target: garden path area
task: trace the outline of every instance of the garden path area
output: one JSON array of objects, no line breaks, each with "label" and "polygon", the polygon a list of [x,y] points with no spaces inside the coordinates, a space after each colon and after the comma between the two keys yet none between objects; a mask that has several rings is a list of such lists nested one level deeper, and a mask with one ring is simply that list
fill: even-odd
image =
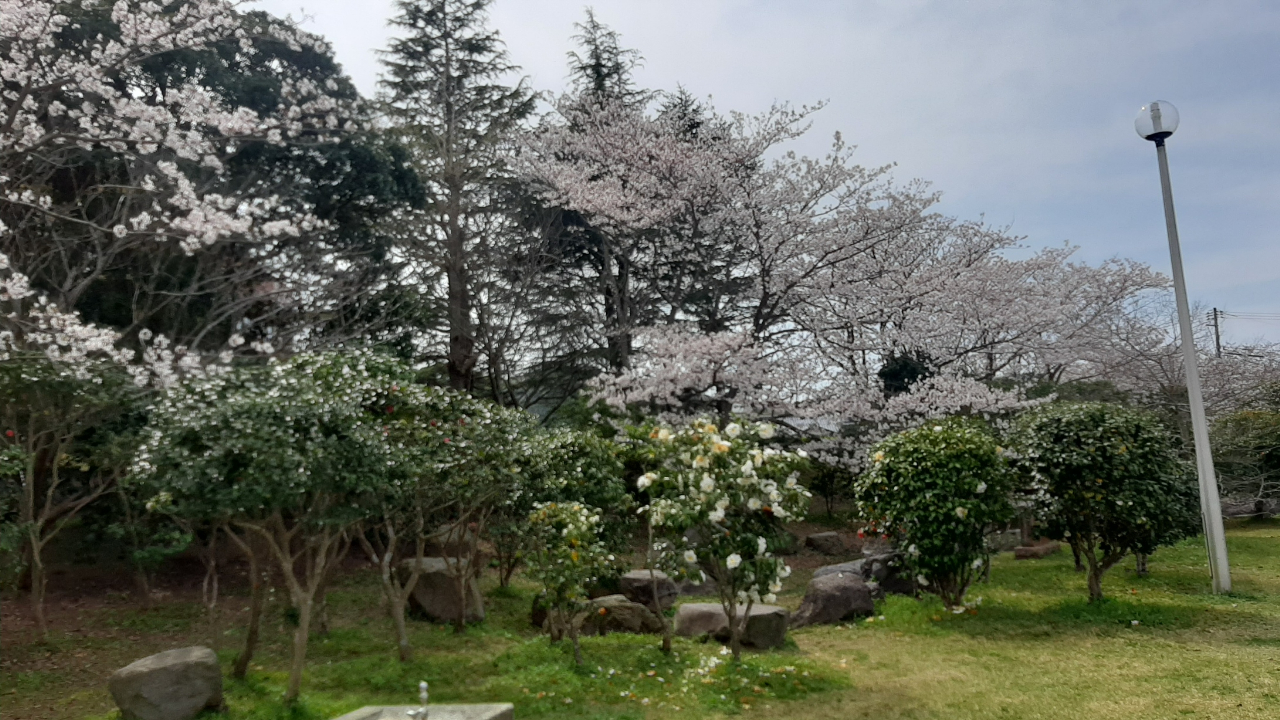
[{"label": "garden path area", "polygon": [[[514,701],[517,717],[579,718],[741,717],[822,719],[979,718],[1134,720],[1180,717],[1257,720],[1280,718],[1280,521],[1236,523],[1228,531],[1236,593],[1221,598],[1208,594],[1202,542],[1196,538],[1152,556],[1150,577],[1136,578],[1130,560],[1110,572],[1104,585],[1109,601],[1089,607],[1082,576],[1072,571],[1069,552],[1038,561],[1014,561],[1008,552],[996,558],[989,583],[974,585],[970,599],[983,598],[975,613],[947,614],[936,599],[889,598],[872,621],[798,630],[784,650],[750,654],[742,669],[730,669],[716,645],[678,639],[672,657],[661,655],[656,638],[619,635],[583,640],[585,666],[575,671],[568,643],[552,646],[527,623],[533,587],[519,583],[505,590],[486,577],[488,619],[459,637],[446,627],[414,622],[415,661],[403,666],[395,659],[390,624],[378,610],[376,585],[365,570],[353,570],[330,594],[331,631],[312,642],[301,708],[287,715],[279,704],[289,658],[282,599],[277,597],[264,628],[264,646],[246,682],[227,681],[228,718],[330,718],[365,704],[408,704],[418,679],[431,680],[433,701]],[[211,642],[228,665],[241,637],[237,619],[248,602],[233,578],[214,631],[191,590],[174,587],[150,609],[140,609],[128,594],[85,583],[82,597],[54,593],[50,616],[54,631],[49,643],[36,643],[23,600],[4,602],[0,656],[0,716],[14,720],[106,718],[115,714],[104,684],[110,672],[138,657],[172,647]],[[795,609],[812,570],[798,568],[779,601]]]}]

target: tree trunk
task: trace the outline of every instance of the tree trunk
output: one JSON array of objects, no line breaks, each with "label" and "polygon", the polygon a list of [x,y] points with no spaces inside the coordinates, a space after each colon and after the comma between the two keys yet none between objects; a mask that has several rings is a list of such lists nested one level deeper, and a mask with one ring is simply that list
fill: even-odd
[{"label": "tree trunk", "polygon": [[295,629],[293,641],[293,652],[287,689],[284,698],[285,703],[289,705],[295,704],[299,696],[306,655],[313,605],[313,597],[302,598],[298,604],[298,625]]},{"label": "tree trunk", "polygon": [[47,578],[41,555],[41,548],[37,539],[31,544],[31,593],[30,597],[33,614],[42,640],[47,641],[49,636],[48,627],[44,611],[44,603]]},{"label": "tree trunk", "polygon": [[1088,586],[1091,603],[1100,601],[1104,599],[1101,583],[1101,579],[1102,573],[1095,563],[1091,562],[1088,574]]},{"label": "tree trunk", "polygon": [[1148,564],[1148,555],[1143,553],[1135,553],[1136,565],[1136,573],[1138,577],[1146,577],[1149,575]]},{"label": "tree trunk", "polygon": [[243,647],[234,662],[232,672],[232,678],[243,680],[246,676],[248,667],[254,655],[259,638],[261,621],[265,604],[264,578],[255,558],[250,554],[251,603],[249,611],[250,615]]},{"label": "tree trunk", "polygon": [[152,601],[150,583],[147,572],[144,568],[135,566],[134,574],[135,588],[138,598],[139,604],[145,609],[151,609],[152,605]]},{"label": "tree trunk", "polygon": [[1084,572],[1086,569],[1082,561],[1081,551],[1079,546],[1074,537],[1069,543],[1073,555],[1075,570],[1077,572]]},{"label": "tree trunk", "polygon": [[575,664],[581,666],[583,662],[580,646],[579,637],[579,631],[578,624],[570,617],[568,624],[568,631],[573,648],[574,654]]},{"label": "tree trunk", "polygon": [[651,583],[651,594],[654,604],[652,609],[662,625],[662,652],[670,655],[672,647],[672,632],[670,623],[663,612],[659,596],[655,570],[654,566],[657,562],[656,552],[653,541],[654,537],[652,518],[650,515],[650,521],[647,525],[648,529],[649,567]]},{"label": "tree trunk", "polygon": [[411,662],[413,658],[413,652],[407,629],[405,606],[407,604],[403,596],[396,596],[392,601],[392,617],[397,637],[398,659],[403,663]]}]

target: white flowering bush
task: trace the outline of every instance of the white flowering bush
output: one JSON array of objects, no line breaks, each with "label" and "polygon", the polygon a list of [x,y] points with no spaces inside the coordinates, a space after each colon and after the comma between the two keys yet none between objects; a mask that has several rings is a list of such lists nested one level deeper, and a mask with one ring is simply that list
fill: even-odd
[{"label": "white flowering bush", "polygon": [[582,659],[579,641],[579,631],[585,615],[591,609],[591,598],[587,589],[604,577],[618,572],[619,566],[616,558],[600,539],[602,518],[600,510],[581,503],[539,502],[527,518],[531,529],[531,550],[528,556],[528,575],[544,587],[553,639],[558,638],[561,632],[567,631],[573,645],[575,662],[581,666]]},{"label": "white flowering bush", "polygon": [[740,657],[741,639],[752,604],[773,602],[791,568],[772,553],[781,540],[783,522],[803,519],[811,494],[797,482],[804,456],[760,445],[773,436],[773,426],[730,423],[723,428],[703,419],[677,431],[664,427],[643,428],[633,434],[644,442],[639,459],[653,469],[638,478],[637,487],[651,496],[647,511],[658,538],[664,566],[679,576],[706,576],[713,580],[730,623],[730,645],[736,659]]},{"label": "white flowering bush", "polygon": [[872,466],[856,480],[854,489],[858,510],[867,523],[867,530],[889,535],[904,549],[904,562],[919,584],[938,595],[950,606],[960,606],[971,581],[981,574],[990,557],[985,538],[988,526],[1006,522],[1013,514],[1009,497],[1011,475],[1007,470],[1003,452],[993,437],[971,421],[950,418],[899,433],[879,443],[871,453]]},{"label": "white flowering bush", "polygon": [[1177,440],[1155,416],[1144,411],[1103,403],[1055,403],[1020,417],[1015,431],[1017,471],[1032,485],[1037,514],[1050,538],[1067,541],[1087,563],[1090,602],[1103,600],[1102,575],[1130,552],[1148,554],[1200,531],[1199,500],[1192,467],[1179,457]]},{"label": "white flowering bush", "polygon": [[300,619],[294,637],[292,665],[285,699],[298,697],[315,598],[330,568],[346,553],[352,529],[379,507],[378,499],[397,483],[405,482],[401,448],[384,418],[395,413],[390,394],[410,376],[403,365],[368,351],[348,354],[302,354],[284,363],[242,368],[182,384],[161,397],[152,408],[143,443],[136,454],[128,483],[150,494],[148,509],[197,523],[222,526],[244,547],[251,545],[246,535],[269,550]]}]

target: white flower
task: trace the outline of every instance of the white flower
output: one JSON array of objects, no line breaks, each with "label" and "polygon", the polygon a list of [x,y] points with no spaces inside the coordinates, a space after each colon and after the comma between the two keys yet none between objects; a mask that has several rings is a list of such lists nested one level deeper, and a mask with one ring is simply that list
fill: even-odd
[{"label": "white flower", "polygon": [[772,438],[775,433],[775,429],[773,425],[766,423],[761,423],[757,428],[757,433],[760,438],[767,440]]},{"label": "white flower", "polygon": [[772,603],[776,602],[777,598],[776,594],[770,593],[763,596],[762,599],[764,603],[772,604]]},{"label": "white flower", "polygon": [[915,544],[911,544],[907,550],[908,554],[914,557],[919,556],[920,552]]},{"label": "white flower", "polygon": [[717,508],[708,514],[708,520],[713,523],[718,523],[723,522],[725,515],[724,509]]},{"label": "white flower", "polygon": [[941,432],[943,429],[943,427],[939,425],[936,425],[932,428],[934,432]]},{"label": "white flower", "polygon": [[929,583],[923,574],[917,574],[916,579],[917,583],[922,586],[927,586]]},{"label": "white flower", "polygon": [[768,586],[771,593],[776,593],[780,591],[782,587],[781,583],[775,580]]},{"label": "white flower", "polygon": [[766,551],[767,547],[767,543],[766,539],[762,537],[757,537],[758,554],[763,555]]},{"label": "white flower", "polygon": [[660,428],[657,432],[657,439],[661,441],[667,442],[671,440],[673,436],[673,434],[669,429],[665,428]]},{"label": "white flower", "polygon": [[754,497],[749,499],[747,503],[748,509],[752,510],[756,510],[760,509],[761,505],[761,501],[757,498]]},{"label": "white flower", "polygon": [[790,566],[784,565],[782,569],[778,574],[778,577],[782,579],[789,577],[792,571]]},{"label": "white flower", "polygon": [[641,476],[637,481],[637,487],[639,490],[643,490],[650,486],[656,478],[656,473],[649,472]]},{"label": "white flower", "polygon": [[700,489],[707,494],[715,490],[715,482],[709,474],[704,474],[703,478],[700,483]]},{"label": "white flower", "polygon": [[148,329],[144,328],[138,332],[138,337],[140,341],[145,342],[149,341],[153,336],[152,332]]},{"label": "white flower", "polygon": [[685,562],[689,564],[694,564],[697,562],[697,558],[696,553],[692,550],[686,550],[683,555]]},{"label": "white flower", "polygon": [[980,483],[976,489],[976,492],[980,494],[985,492],[987,485],[984,481],[983,483]]},{"label": "white flower", "polygon": [[966,519],[968,512],[967,508],[963,507],[955,507],[955,514],[961,519]]},{"label": "white flower", "polygon": [[741,558],[739,554],[733,552],[726,560],[726,567],[729,569],[735,569],[741,565]]},{"label": "white flower", "polygon": [[245,340],[243,336],[237,333],[230,336],[227,341],[229,346],[233,348],[238,347],[244,344]]},{"label": "white flower", "polygon": [[751,460],[747,460],[742,467],[741,471],[744,476],[754,474],[754,466]]},{"label": "white flower", "polygon": [[971,565],[972,569],[977,570],[981,569],[983,565],[983,560],[979,558],[980,559],[975,559]]},{"label": "white flower", "polygon": [[128,230],[123,224],[118,224],[113,227],[112,231],[116,238],[124,238],[127,234]]},{"label": "white flower", "polygon": [[741,432],[741,426],[736,423],[731,423],[724,428],[724,434],[732,439],[738,437]]}]

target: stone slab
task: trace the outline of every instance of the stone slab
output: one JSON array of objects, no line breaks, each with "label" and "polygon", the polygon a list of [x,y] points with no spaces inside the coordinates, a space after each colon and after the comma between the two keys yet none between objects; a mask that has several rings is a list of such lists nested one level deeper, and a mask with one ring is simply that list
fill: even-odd
[{"label": "stone slab", "polygon": [[[428,704],[428,720],[514,720],[514,706],[508,702],[487,704]],[[405,706],[366,706],[335,719],[336,720],[409,720],[408,711],[415,710],[420,706],[407,705]]]},{"label": "stone slab", "polygon": [[1014,548],[1015,559],[1019,560],[1030,559],[1042,559],[1061,550],[1061,544],[1057,542],[1050,542],[1044,544],[1032,546],[1021,546]]}]

